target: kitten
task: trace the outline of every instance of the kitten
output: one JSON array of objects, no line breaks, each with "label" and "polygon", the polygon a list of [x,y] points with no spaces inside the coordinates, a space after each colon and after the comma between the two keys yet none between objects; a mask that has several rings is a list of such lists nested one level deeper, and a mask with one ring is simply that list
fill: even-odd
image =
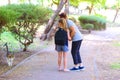
[{"label": "kitten", "polygon": [[14,58],[15,58],[14,53],[11,53],[9,50],[7,43],[4,44],[4,45],[6,48],[7,53],[6,54],[6,58],[8,66],[12,66]]}]

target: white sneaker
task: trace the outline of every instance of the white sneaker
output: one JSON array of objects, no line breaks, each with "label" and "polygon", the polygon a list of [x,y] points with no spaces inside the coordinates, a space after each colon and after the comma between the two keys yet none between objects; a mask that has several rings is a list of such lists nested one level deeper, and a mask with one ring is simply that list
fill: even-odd
[{"label": "white sneaker", "polygon": [[64,69],[60,68],[59,67],[58,71],[62,71]]},{"label": "white sneaker", "polygon": [[63,69],[64,73],[65,72],[71,71],[68,69]]}]

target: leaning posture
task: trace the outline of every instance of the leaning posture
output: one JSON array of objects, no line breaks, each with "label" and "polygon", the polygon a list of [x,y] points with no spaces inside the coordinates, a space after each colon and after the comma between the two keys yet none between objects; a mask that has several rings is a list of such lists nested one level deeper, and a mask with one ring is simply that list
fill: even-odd
[{"label": "leaning posture", "polygon": [[83,38],[82,35],[77,26],[73,21],[68,19],[66,13],[62,13],[58,15],[61,17],[59,18],[63,18],[66,19],[67,24],[68,26],[66,27],[68,27],[70,31],[70,35],[72,39],[72,45],[71,52],[74,64],[74,67],[69,70],[73,71],[77,71],[84,70],[85,69],[82,63],[81,55],[80,54],[80,50]]}]

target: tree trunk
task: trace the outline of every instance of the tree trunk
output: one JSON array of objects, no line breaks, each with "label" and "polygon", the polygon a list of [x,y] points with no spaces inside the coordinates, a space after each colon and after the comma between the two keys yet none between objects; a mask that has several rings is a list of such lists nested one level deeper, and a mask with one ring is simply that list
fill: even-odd
[{"label": "tree trunk", "polygon": [[8,4],[11,4],[11,0],[8,0]]},{"label": "tree trunk", "polygon": [[54,35],[58,27],[58,21],[55,21],[54,25],[53,26],[50,30],[48,34],[47,35],[47,40],[52,40],[52,38]]},{"label": "tree trunk", "polygon": [[65,10],[63,11],[67,14],[69,14],[69,0],[67,0],[65,6]]},{"label": "tree trunk", "polygon": [[31,4],[31,0],[28,0],[29,4]]},{"label": "tree trunk", "polygon": [[120,9],[116,9],[116,13],[114,19],[113,18],[113,23],[114,23],[117,17],[119,10]]},{"label": "tree trunk", "polygon": [[66,1],[67,0],[60,0],[60,3],[57,9],[48,22],[48,25],[47,23],[46,28],[43,35],[39,38],[42,40],[46,40],[48,38],[47,35],[52,27],[54,23],[55,19],[56,18],[63,7]]},{"label": "tree trunk", "polygon": [[23,51],[24,53],[27,49],[28,48],[24,47]]},{"label": "tree trunk", "polygon": [[44,6],[44,4],[43,0],[40,2],[42,2],[42,6]]},{"label": "tree trunk", "polygon": [[89,14],[93,13],[92,12],[92,11],[94,4],[91,4],[91,7],[89,9]]},{"label": "tree trunk", "polygon": [[27,51],[27,47],[29,46],[25,45],[24,46],[23,52]]}]

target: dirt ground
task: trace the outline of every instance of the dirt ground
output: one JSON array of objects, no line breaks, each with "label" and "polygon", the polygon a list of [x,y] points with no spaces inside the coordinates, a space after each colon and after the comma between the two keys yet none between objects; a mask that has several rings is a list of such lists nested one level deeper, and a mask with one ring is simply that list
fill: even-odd
[{"label": "dirt ground", "polygon": [[20,52],[16,52],[15,54],[15,58],[13,62],[13,66],[11,67],[9,67],[6,61],[5,54],[6,56],[6,52],[1,50],[0,51],[0,57],[3,59],[0,59],[0,75],[4,74],[6,72],[14,67],[22,61],[31,56],[31,55],[35,55],[34,54],[42,49],[47,47],[47,44],[50,43],[46,41],[42,42],[44,41],[39,41],[39,38],[36,38],[34,41],[33,46],[35,47],[32,47],[28,48],[28,51],[24,52],[21,50]]},{"label": "dirt ground", "polygon": [[120,50],[120,46],[118,47],[113,46],[113,43],[115,42],[106,42],[101,44],[100,42],[100,48],[99,46],[100,50],[99,53],[97,55],[96,60],[98,67],[99,70],[101,75],[102,75],[103,79],[104,80],[120,80],[120,75],[119,77],[120,73],[120,69],[113,69],[111,66],[111,64],[118,63],[120,63],[120,52],[119,54]]},{"label": "dirt ground", "polygon": [[[113,44],[120,43],[120,35],[119,37],[120,33],[120,27],[116,27],[118,28],[110,28],[105,31],[92,31],[92,33],[90,34],[85,34],[84,37],[83,45],[89,48],[88,49],[88,50],[91,49],[90,53],[85,53],[88,54],[90,55],[88,56],[94,55],[93,63],[96,63],[98,68],[97,67],[98,71],[99,72],[94,71],[97,72],[94,74],[98,75],[97,74],[101,75],[101,79],[99,80],[120,80],[120,69],[112,69],[110,65],[114,63],[119,62],[120,64],[120,53],[119,55],[120,50],[120,46],[116,46]],[[26,53],[20,53],[15,55],[16,57],[14,61],[14,65],[13,67],[19,63],[23,60],[31,55],[32,55],[38,51],[39,51],[43,48],[46,48],[44,47],[40,47],[36,49],[28,52]],[[8,67],[5,62],[4,64],[0,64],[0,75],[4,73],[10,69],[12,68],[10,67]],[[40,45],[50,45],[53,43],[49,42],[41,42],[38,44],[43,43]],[[96,65],[93,65],[93,66],[96,71]],[[83,58],[86,59],[86,57]],[[94,54],[89,54],[92,53]],[[51,44],[48,44],[49,43]]]},{"label": "dirt ground", "polygon": [[[95,71],[98,71],[94,74],[101,76],[100,80],[120,80],[120,75],[119,77],[120,73],[120,69],[113,69],[111,66],[111,64],[118,63],[120,63],[120,53],[119,55],[120,49],[120,45],[118,48],[116,45],[116,47],[112,44],[114,44],[114,41],[85,41],[86,44],[87,42],[86,47],[91,46],[88,50],[91,48],[93,50],[89,53],[93,53],[91,54],[94,55],[93,60],[94,65],[93,66]],[[97,69],[96,67],[97,65]]]},{"label": "dirt ground", "polygon": [[92,43],[87,46],[90,46],[91,44],[91,48],[92,46],[97,47],[93,49],[93,53],[97,53],[95,55],[95,60],[94,60],[97,64],[97,66],[99,70],[99,72],[98,72],[101,76],[101,80],[120,80],[120,69],[113,69],[111,66],[111,64],[115,64],[116,63],[120,64],[120,30],[119,32],[120,28],[120,27],[110,27],[109,29],[108,27],[106,31],[100,31],[102,32],[97,31],[93,31],[92,34],[85,36],[87,42],[88,41],[90,42],[88,43]]}]

